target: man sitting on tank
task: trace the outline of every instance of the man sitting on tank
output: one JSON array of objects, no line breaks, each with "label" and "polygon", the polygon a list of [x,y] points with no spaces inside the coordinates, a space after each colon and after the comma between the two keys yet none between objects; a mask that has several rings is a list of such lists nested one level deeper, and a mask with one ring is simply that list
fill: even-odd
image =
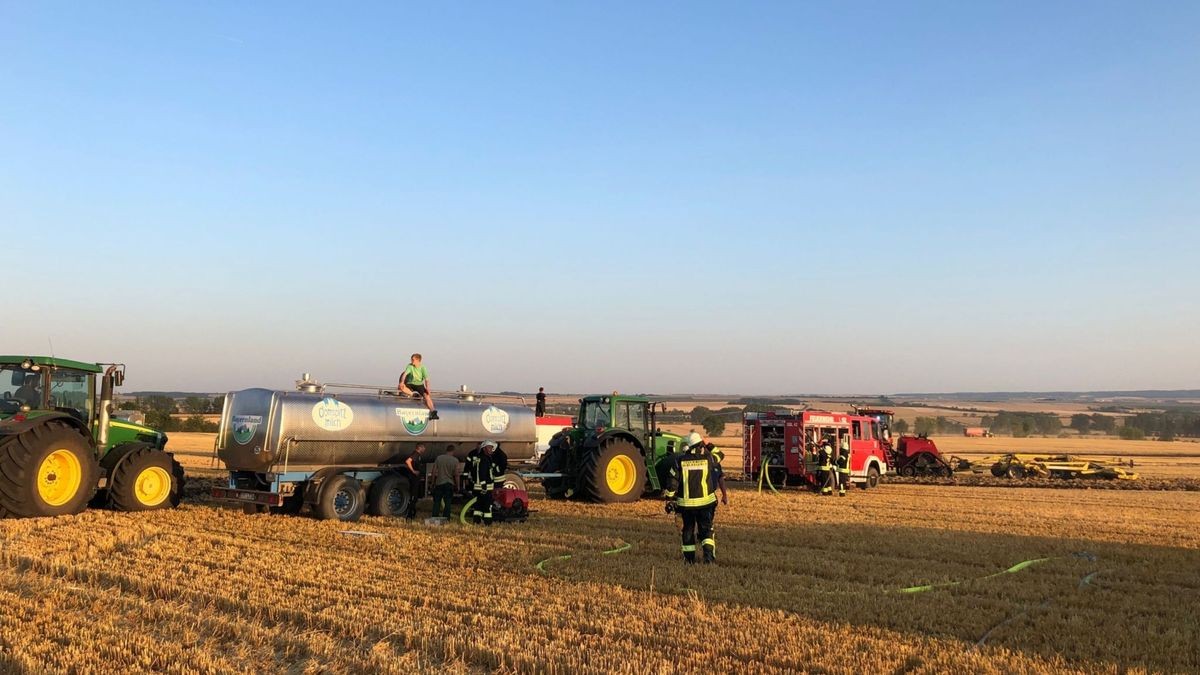
[{"label": "man sitting on tank", "polygon": [[414,353],[399,380],[398,388],[401,395],[409,397],[420,396],[429,410],[429,419],[438,420],[438,415],[429,392],[431,388],[426,368],[422,364],[422,354]]}]

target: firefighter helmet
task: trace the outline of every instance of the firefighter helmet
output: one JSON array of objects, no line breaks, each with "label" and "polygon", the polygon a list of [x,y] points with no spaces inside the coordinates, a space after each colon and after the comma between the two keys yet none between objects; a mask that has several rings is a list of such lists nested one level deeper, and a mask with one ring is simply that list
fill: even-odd
[{"label": "firefighter helmet", "polygon": [[685,449],[689,449],[704,442],[702,436],[696,432],[693,431],[683,438],[682,444]]}]

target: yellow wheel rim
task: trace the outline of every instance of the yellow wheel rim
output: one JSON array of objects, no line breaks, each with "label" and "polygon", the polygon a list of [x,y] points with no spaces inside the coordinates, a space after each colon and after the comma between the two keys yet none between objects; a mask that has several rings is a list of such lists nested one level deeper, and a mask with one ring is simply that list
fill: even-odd
[{"label": "yellow wheel rim", "polygon": [[50,453],[39,466],[37,477],[37,488],[39,496],[47,505],[56,507],[64,505],[73,499],[79,491],[82,480],[82,466],[77,456],[68,449],[59,449]]},{"label": "yellow wheel rim", "polygon": [[632,459],[625,455],[617,455],[610,460],[606,468],[606,479],[608,488],[615,494],[622,495],[629,493],[633,488],[636,481],[636,468]]},{"label": "yellow wheel rim", "polygon": [[135,496],[139,503],[145,506],[157,506],[166,500],[170,494],[172,481],[167,471],[159,467],[149,467],[140,472],[135,481]]}]

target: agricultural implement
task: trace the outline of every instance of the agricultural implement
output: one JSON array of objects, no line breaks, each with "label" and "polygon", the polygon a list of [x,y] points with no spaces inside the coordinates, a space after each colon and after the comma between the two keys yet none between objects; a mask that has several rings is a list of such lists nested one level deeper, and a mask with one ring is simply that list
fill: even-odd
[{"label": "agricultural implement", "polygon": [[640,499],[645,493],[662,490],[667,478],[669,456],[680,451],[681,437],[657,429],[657,414],[666,410],[664,403],[634,396],[604,395],[581,398],[578,418],[574,426],[555,435],[538,465],[547,495],[553,498],[577,497],[600,502],[631,502]]},{"label": "agricultural implement", "polygon": [[974,461],[956,458],[958,470],[980,473],[988,470],[994,477],[1016,479],[1028,477],[1074,479],[1078,478],[1086,479],[1131,480],[1138,479],[1138,474],[1128,471],[1117,462],[1093,460],[1065,454],[1053,455],[1039,455],[1011,453],[993,456]]},{"label": "agricultural implement", "polygon": [[124,384],[124,364],[99,364],[47,357],[0,356],[0,477],[0,516],[31,517],[76,514],[92,504],[124,511],[140,511],[178,506],[185,473],[166,449],[167,435],[148,427],[112,418],[114,389]]},{"label": "agricultural implement", "polygon": [[[247,513],[266,512],[298,513],[307,506],[320,518],[354,522],[364,513],[382,516],[404,515],[413,499],[421,498],[425,480],[417,480],[417,494],[412,494],[409,479],[400,470],[419,442],[427,447],[420,469],[443,453],[452,452],[460,462],[485,439],[498,442],[508,460],[527,460],[533,456],[537,439],[534,411],[524,404],[489,401],[505,397],[459,392],[452,398],[437,398],[438,418],[432,419],[421,401],[400,396],[397,390],[366,385],[316,383],[306,373],[293,392],[254,388],[227,393],[214,450],[229,471],[227,486],[212,489],[214,499],[240,504]],[[511,472],[502,478],[500,490],[525,491],[524,479]],[[504,501],[500,508],[527,507],[527,494],[522,505]]]},{"label": "agricultural implement", "polygon": [[899,476],[935,476],[948,477],[952,475],[954,470],[952,463],[942,454],[932,440],[924,436],[916,436],[904,435],[897,438],[892,436],[890,429],[894,414],[892,410],[878,409],[856,409],[857,414],[867,416],[877,420],[882,428],[883,440],[890,464]]}]

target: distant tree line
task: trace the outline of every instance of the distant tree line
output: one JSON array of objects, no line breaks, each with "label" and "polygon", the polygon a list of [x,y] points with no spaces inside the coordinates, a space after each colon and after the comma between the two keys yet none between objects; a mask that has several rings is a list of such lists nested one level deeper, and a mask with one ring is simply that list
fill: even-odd
[{"label": "distant tree line", "polygon": [[[950,434],[962,433],[964,425],[958,422],[943,416],[932,417],[928,416],[918,416],[914,422],[914,430],[917,435]],[[900,423],[904,420],[898,420],[893,426],[893,431],[904,434],[907,430],[906,422],[900,429]]]},{"label": "distant tree line", "polygon": [[1140,432],[1142,437],[1153,436],[1163,441],[1170,441],[1180,437],[1200,437],[1200,413],[1194,412],[1142,412],[1126,418],[1122,430],[1130,429],[1131,436]]},{"label": "distant tree line", "polygon": [[[202,414],[221,414],[224,400],[223,396],[212,398],[191,396],[180,401],[165,395],[151,395],[122,401],[118,409],[139,411],[144,414],[148,426],[164,431],[205,432],[217,432],[219,424],[203,419]],[[182,413],[192,413],[186,418],[181,420],[173,416]]]},{"label": "distant tree line", "polygon": [[981,426],[987,427],[993,434],[1007,434],[1017,437],[1026,437],[1036,434],[1047,436],[1056,436],[1062,432],[1062,424],[1060,419],[1057,415],[1049,413],[999,411],[995,416],[984,416],[981,420]]}]

